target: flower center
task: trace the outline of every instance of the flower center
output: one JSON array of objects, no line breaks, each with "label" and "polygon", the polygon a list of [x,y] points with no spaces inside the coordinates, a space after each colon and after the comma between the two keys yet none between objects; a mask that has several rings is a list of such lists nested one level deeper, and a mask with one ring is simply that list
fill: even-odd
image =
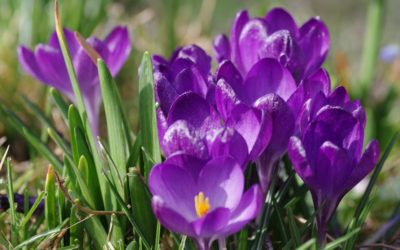
[{"label": "flower center", "polygon": [[199,194],[194,197],[195,207],[197,216],[199,217],[203,217],[208,212],[210,208],[209,199],[208,197],[205,197],[203,192],[199,192]]}]

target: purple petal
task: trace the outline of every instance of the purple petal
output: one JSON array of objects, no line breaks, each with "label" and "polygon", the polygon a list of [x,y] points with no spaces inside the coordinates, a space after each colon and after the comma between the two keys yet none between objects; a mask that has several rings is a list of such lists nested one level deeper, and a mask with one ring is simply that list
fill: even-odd
[{"label": "purple petal", "polygon": [[169,112],[167,120],[168,124],[172,124],[174,122],[178,120],[186,120],[190,124],[195,127],[200,127],[203,123],[206,118],[210,116],[210,107],[206,100],[200,96],[192,92],[187,92],[189,93],[185,93],[178,97],[172,105]]},{"label": "purple petal", "polygon": [[231,56],[231,50],[228,38],[224,35],[219,35],[214,39],[213,44],[214,52],[216,56],[217,62],[219,62],[219,63],[225,60],[229,60],[231,59],[230,54]]},{"label": "purple petal", "polygon": [[250,108],[243,104],[240,104],[233,109],[231,115],[227,121],[226,125],[235,129],[245,140],[249,151],[250,159],[254,159],[258,157],[268,144],[270,140],[272,132],[272,122],[270,117],[267,113],[251,108]]},{"label": "purple petal", "polygon": [[378,142],[375,140],[371,140],[366,147],[365,151],[360,160],[358,164],[353,170],[353,171],[350,176],[350,177],[346,183],[346,191],[349,190],[362,180],[365,176],[369,174],[375,166],[379,158],[379,152],[380,154],[379,146]]},{"label": "purple petal", "polygon": [[215,89],[215,100],[218,112],[219,112],[224,120],[227,120],[230,116],[232,111],[240,102],[237,97],[235,92],[229,84],[223,79],[222,79],[217,82],[217,85]]},{"label": "purple petal", "polygon": [[228,83],[234,91],[239,97],[239,99],[243,99],[243,93],[245,88],[244,84],[243,79],[240,73],[231,61],[223,61],[219,66],[216,73],[217,77],[216,77],[218,81],[222,79],[224,79],[226,83]]},{"label": "purple petal", "polygon": [[211,157],[215,158],[218,157],[225,157],[229,156],[234,158],[244,170],[248,161],[248,150],[246,142],[240,134],[234,130],[230,128],[226,128],[221,132],[219,136],[217,136],[213,143],[211,150]]},{"label": "purple petal", "polygon": [[298,29],[295,21],[291,15],[286,11],[282,8],[275,8],[271,10],[270,10],[266,16],[265,18],[267,25],[268,29],[268,33],[271,34],[277,31],[283,30],[287,30],[293,35],[291,36],[297,37],[298,33]]},{"label": "purple petal", "polygon": [[[72,58],[74,57],[80,46],[75,36],[74,32],[66,28],[63,29],[65,38],[68,45],[69,50]],[[60,47],[58,39],[57,34],[56,32],[53,32],[50,37],[49,41],[49,45],[59,51],[61,51],[61,47]]]},{"label": "purple petal", "polygon": [[324,61],[329,50],[330,44],[329,32],[327,28],[323,22],[316,18],[312,18],[300,28],[300,38],[298,43],[302,51],[300,56],[304,65],[303,77],[305,77],[312,73],[321,66]]},{"label": "purple petal", "polygon": [[156,72],[154,74],[154,84],[156,99],[159,104],[164,116],[168,116],[170,108],[177,97],[178,96],[177,92],[175,88],[162,73]]},{"label": "purple petal", "polygon": [[177,60],[182,59],[187,60],[191,62],[196,65],[197,69],[200,71],[203,76],[207,76],[211,69],[211,57],[207,55],[207,54],[204,50],[199,47],[195,45],[191,45],[183,47],[177,52],[177,53],[173,60]]},{"label": "purple petal", "polygon": [[330,91],[330,81],[328,73],[323,69],[321,68],[309,77],[308,77],[300,83],[293,95],[289,98],[288,103],[292,110],[296,118],[301,111],[302,106],[308,99],[313,98],[321,91],[324,95],[328,95]]},{"label": "purple petal", "polygon": [[263,206],[263,201],[264,195],[261,189],[258,185],[253,185],[244,193],[240,202],[233,212],[232,211],[231,217],[228,223],[223,230],[223,235],[227,236],[237,232],[249,222],[257,216]]},{"label": "purple petal", "polygon": [[171,125],[170,125],[166,132],[162,140],[163,150],[166,156],[168,156],[177,152],[183,152],[190,155],[195,156],[202,159],[208,159],[208,151],[207,144],[203,138],[199,136],[195,128],[186,121],[184,120],[178,120]]},{"label": "purple petal", "polygon": [[267,30],[266,22],[262,19],[255,18],[247,22],[242,31],[239,38],[240,56],[242,64],[240,68],[244,72],[248,72],[259,59],[258,55],[258,51],[262,48],[265,42],[268,37]]},{"label": "purple petal", "polygon": [[243,71],[243,66],[240,53],[239,40],[243,29],[246,24],[249,20],[248,11],[244,10],[237,13],[234,21],[232,27],[230,37],[230,42],[231,46],[232,56],[231,58],[233,62],[235,62],[240,70]]},{"label": "purple petal", "polygon": [[286,67],[289,61],[292,59],[295,48],[295,44],[294,43],[293,38],[290,33],[286,30],[281,30],[274,33],[267,37],[261,48],[258,52],[259,58],[273,58],[279,61],[282,65]]},{"label": "purple petal", "polygon": [[213,159],[206,164],[200,173],[198,181],[198,185],[199,191],[203,192],[205,196],[209,198],[211,208],[219,207],[234,208],[238,205],[242,196],[244,187],[244,177],[243,172],[239,164],[231,157],[219,157]]},{"label": "purple petal", "polygon": [[168,157],[164,162],[164,164],[168,164],[178,166],[184,168],[186,168],[192,175],[194,180],[197,180],[198,176],[204,165],[206,165],[207,161],[185,153],[181,152],[177,152],[168,156]]},{"label": "purple petal", "polygon": [[110,53],[107,59],[107,64],[109,68],[112,75],[115,76],[119,71],[129,56],[131,49],[131,45],[129,37],[128,29],[125,27],[119,26],[114,28],[110,34],[105,38],[104,42]]},{"label": "purple petal", "polygon": [[257,100],[255,107],[256,107],[269,113],[271,117],[273,132],[268,145],[256,163],[261,185],[265,191],[268,187],[276,168],[276,164],[286,151],[289,139],[292,135],[294,130],[294,118],[290,108],[282,98],[275,94],[268,94]]},{"label": "purple petal", "polygon": [[26,72],[34,77],[39,80],[47,84],[51,83],[50,82],[47,78],[45,74],[42,72],[33,52],[27,48],[23,46],[19,46],[18,49],[18,58],[20,63],[22,67]]},{"label": "purple petal", "polygon": [[230,210],[226,208],[217,208],[208,213],[203,217],[191,223],[193,230],[196,234],[195,238],[209,238],[216,237],[221,234],[220,233],[221,231],[226,225],[229,220],[230,212]]},{"label": "purple petal", "polygon": [[174,83],[173,83],[176,89],[178,94],[181,94],[185,92],[191,91],[198,94],[203,97],[206,97],[207,91],[207,85],[204,79],[201,75],[199,71],[194,67],[189,67],[191,68],[186,68],[177,74]]},{"label": "purple petal", "polygon": [[152,208],[156,216],[161,224],[170,230],[175,232],[190,236],[195,237],[196,235],[191,225],[186,218],[184,218],[181,214],[176,211],[165,206],[165,202],[158,196],[153,196],[152,201]]},{"label": "purple petal", "polygon": [[152,194],[159,197],[163,202],[161,207],[167,207],[174,211],[179,213],[179,214],[188,221],[196,220],[197,216],[195,211],[194,198],[198,193],[197,186],[190,172],[183,168],[176,166],[162,163],[155,166],[152,169],[149,176],[149,187]]},{"label": "purple petal", "polygon": [[[348,152],[342,149],[330,142],[326,140],[321,146],[316,157],[317,158],[316,163],[314,170],[315,176],[315,181],[318,183],[318,191],[322,197],[328,197],[336,195],[341,195],[344,183],[344,182],[350,174],[352,170],[353,159],[351,157]],[[314,190],[315,193],[317,190]]]},{"label": "purple petal", "polygon": [[[308,155],[317,155],[319,149],[323,142],[329,141],[338,146],[343,147],[343,143],[344,139],[350,135],[357,124],[357,121],[351,114],[344,110],[339,108],[327,106],[321,110],[317,116],[314,120],[308,127],[304,133],[303,138],[303,142],[306,149]],[[310,165],[314,165],[311,161]]]},{"label": "purple petal", "polygon": [[292,163],[294,170],[309,187],[309,188],[313,188],[316,187],[316,186],[313,180],[314,180],[314,174],[313,170],[308,163],[306,151],[302,142],[299,137],[293,136],[292,136],[289,141],[288,148],[288,155]]},{"label": "purple petal", "polygon": [[35,55],[37,62],[41,62],[38,64],[43,73],[49,81],[48,83],[59,90],[65,94],[68,93],[72,93],[72,88],[64,61],[61,52],[49,46],[45,45],[38,45],[35,50]]},{"label": "purple petal", "polygon": [[265,58],[260,60],[254,65],[246,76],[245,82],[246,90],[246,99],[245,101],[249,104],[251,104],[264,95],[271,93],[275,93],[277,94],[286,101],[292,94],[296,89],[296,84],[289,71],[281,66],[279,62],[273,59]]}]

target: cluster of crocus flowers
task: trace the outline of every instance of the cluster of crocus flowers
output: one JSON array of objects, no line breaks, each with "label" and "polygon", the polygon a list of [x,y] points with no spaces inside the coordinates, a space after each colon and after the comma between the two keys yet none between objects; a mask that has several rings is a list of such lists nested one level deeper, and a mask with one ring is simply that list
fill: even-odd
[{"label": "cluster of crocus flowers", "polygon": [[[313,18],[299,27],[289,13],[280,8],[272,9],[264,18],[250,18],[246,10],[238,13],[232,27],[230,37],[220,35],[213,41],[218,65],[214,74],[211,69],[211,57],[195,44],[178,48],[168,60],[160,56],[154,56],[155,93],[158,104],[157,117],[161,147],[166,157],[165,162],[155,166],[150,176],[149,184],[153,197],[153,209],[162,224],[171,230],[194,237],[200,248],[208,248],[213,240],[222,238],[237,231],[258,214],[261,197],[267,192],[281,157],[288,151],[294,169],[311,192],[316,210],[321,209],[317,216],[317,227],[322,240],[325,236],[327,225],[342,197],[355,185],[371,171],[380,153],[376,140],[370,143],[362,155],[365,123],[365,112],[358,101],[351,101],[344,88],[340,87],[331,93],[329,75],[322,67],[330,46],[328,29],[319,18]],[[259,177],[261,192],[257,184],[243,194],[243,172],[251,161],[255,163]],[[231,224],[233,213],[243,219],[233,231]],[[236,177],[236,185],[231,185],[232,179],[224,179],[228,174]],[[231,199],[237,200],[238,206],[227,205]],[[223,199],[215,201],[215,195]],[[210,181],[204,181],[205,175]]]},{"label": "cluster of crocus flowers", "polygon": [[[33,51],[21,45],[18,50],[18,55],[20,63],[25,71],[38,80],[57,89],[73,102],[76,100],[61,51],[60,44],[57,37],[56,32],[52,32],[48,44],[38,44]],[[65,38],[69,48],[72,60],[86,108],[89,121],[95,136],[98,136],[99,122],[98,123],[101,101],[101,93],[97,67],[80,44],[77,38],[72,31],[68,29],[64,29]],[[131,50],[131,46],[127,28],[123,27],[117,27],[103,40],[93,37],[88,38],[87,41],[97,52],[106,63],[112,75],[115,76],[119,71],[129,56]]]}]

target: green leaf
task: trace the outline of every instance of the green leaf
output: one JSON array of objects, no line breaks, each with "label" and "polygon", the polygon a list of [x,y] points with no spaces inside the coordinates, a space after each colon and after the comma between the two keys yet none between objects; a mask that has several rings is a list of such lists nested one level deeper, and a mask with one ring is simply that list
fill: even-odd
[{"label": "green leaf", "polygon": [[45,201],[45,219],[47,231],[53,228],[57,225],[56,205],[55,186],[55,181],[54,170],[52,165],[49,165],[48,170],[46,177],[45,190],[46,194]]},{"label": "green leaf", "polygon": [[30,209],[21,222],[20,227],[21,228],[25,227],[25,226],[29,221],[31,217],[34,213],[42,200],[46,193],[43,190],[37,197],[35,200],[35,201]]},{"label": "green leaf", "polygon": [[64,119],[66,125],[68,122],[68,104],[66,103],[61,95],[56,89],[52,88],[50,90],[50,94],[52,98],[54,103],[57,107],[60,112],[63,119]]},{"label": "green leaf", "polygon": [[[161,155],[158,137],[156,117],[156,106],[153,89],[154,85],[153,72],[152,67],[152,63],[150,55],[148,52],[145,52],[143,56],[140,68],[139,77],[139,110],[140,132],[142,140],[142,145],[149,153],[151,157],[156,163],[161,162]],[[150,169],[145,169],[145,177],[149,173]]]},{"label": "green leaf", "polygon": [[125,130],[128,126],[122,111],[121,99],[119,95],[117,87],[104,61],[100,59],[97,62],[99,73],[100,84],[103,100],[106,119],[110,152],[112,158],[119,170],[119,175],[122,176],[126,173],[126,165],[129,154],[130,145],[128,142],[130,132]]},{"label": "green leaf", "polygon": [[38,242],[39,239],[47,237],[53,237],[63,229],[68,222],[68,219],[66,219],[62,224],[55,228],[39,234],[35,235],[32,237],[22,242],[13,249],[15,250],[22,249],[22,248],[31,244],[34,243]]},{"label": "green leaf", "polygon": [[106,179],[108,182],[109,186],[117,201],[126,215],[127,215],[128,219],[131,223],[133,227],[133,228],[140,238],[143,243],[147,249],[150,249],[150,245],[148,241],[147,242],[146,237],[143,231],[142,231],[134,217],[133,217],[131,212],[127,206],[125,201],[123,199],[119,194],[117,189],[110,178],[108,174],[105,171],[104,175]]},{"label": "green leaf", "polygon": [[315,249],[316,241],[316,239],[314,238],[309,239],[307,242],[306,242],[297,248],[295,249],[298,250],[302,250]]},{"label": "green leaf", "polygon": [[328,250],[335,249],[340,248],[338,249],[343,249],[342,244],[353,237],[355,235],[360,231],[360,228],[358,228],[354,230],[339,238],[332,242],[331,242],[325,246],[324,250]]},{"label": "green leaf", "polygon": [[14,195],[13,181],[12,170],[11,159],[7,159],[6,165],[7,167],[7,193],[9,204],[9,208],[11,220],[11,242],[14,246],[17,243],[18,239],[18,224],[15,204]]}]

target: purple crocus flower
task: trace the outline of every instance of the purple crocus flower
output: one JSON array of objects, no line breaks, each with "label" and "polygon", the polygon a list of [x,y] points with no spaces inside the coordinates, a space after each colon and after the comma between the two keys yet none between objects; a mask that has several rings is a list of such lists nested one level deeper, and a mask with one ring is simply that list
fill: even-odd
[{"label": "purple crocus flower", "polygon": [[206,98],[209,93],[209,89],[211,78],[210,72],[211,68],[211,57],[206,54],[206,52],[196,45],[190,45],[176,49],[169,60],[167,60],[158,55],[153,56],[155,93],[156,101],[160,104],[160,108],[157,111],[158,129],[159,137],[163,138],[164,134],[168,127],[166,120],[173,102],[181,95],[189,91],[195,93],[204,98]]},{"label": "purple crocus flower", "polygon": [[[24,213],[24,195],[18,194],[19,193],[14,193],[14,201],[16,204],[16,211],[22,213]],[[6,194],[0,194],[0,211],[5,211],[10,208],[9,199]],[[44,204],[43,200],[42,200],[36,209],[34,214],[39,216],[39,215],[43,214],[44,208]],[[36,197],[32,196],[31,195],[28,199],[28,208],[30,209],[33,205],[36,200]]]},{"label": "purple crocus flower", "polygon": [[239,105],[246,105],[269,114],[272,124],[272,134],[268,145],[259,157],[255,160],[257,167],[258,173],[261,184],[264,190],[267,190],[272,177],[275,171],[278,160],[282,157],[286,150],[288,141],[294,130],[294,117],[290,107],[287,103],[288,99],[295,93],[297,86],[290,72],[280,64],[277,60],[270,58],[264,58],[256,62],[243,79],[240,73],[232,62],[228,60],[221,63],[217,71],[217,84],[215,92],[215,100],[217,109],[223,117],[229,117],[232,111]]},{"label": "purple crocus flower", "polygon": [[238,231],[257,216],[263,204],[263,194],[258,185],[254,185],[244,192],[244,176],[240,165],[229,157],[216,157],[209,161],[200,161],[190,156],[181,154],[163,163],[156,165],[152,170],[149,177],[149,184],[150,190],[153,195],[152,202],[153,211],[163,226],[175,232],[189,236],[195,239],[199,249],[209,249],[213,240],[222,239]]},{"label": "purple crocus flower", "polygon": [[[75,98],[71,83],[66,68],[57,36],[53,31],[49,40],[48,44],[40,44],[32,51],[24,46],[18,47],[18,55],[20,63],[25,71],[40,81],[55,88],[64,94],[73,102],[75,102]],[[99,83],[97,67],[86,53],[84,49],[78,42],[73,32],[67,29],[63,29],[66,38],[83,97],[87,111],[88,118],[93,130],[94,134],[98,136],[98,122],[101,100],[101,92]],[[116,27],[103,41],[93,37],[88,38],[87,41],[99,54],[103,58],[110,70],[113,77],[117,74],[130,54],[131,46],[127,28],[123,27]]]},{"label": "purple crocus flower", "polygon": [[164,135],[161,139],[161,146],[167,157],[177,152],[183,152],[200,159],[207,160],[213,157],[226,156],[233,156],[243,168],[247,165],[248,161],[256,158],[265,148],[271,137],[271,132],[272,124],[269,114],[243,104],[239,104],[231,110],[229,116],[224,116],[219,113],[203,98],[199,95],[193,92],[186,92],[178,97],[174,102],[171,107],[166,121],[167,129]]},{"label": "purple crocus flower", "polygon": [[242,76],[246,75],[253,66],[256,63],[262,58],[274,58],[291,71],[297,82],[299,82],[320,68],[328,52],[330,44],[329,33],[324,23],[318,18],[312,18],[305,23],[299,28],[291,15],[282,8],[275,8],[268,12],[266,16],[262,18],[250,18],[247,11],[242,11],[237,14],[232,26],[230,37],[229,39],[224,35],[217,36],[214,41],[214,48],[217,60],[221,62],[224,60],[231,60],[237,67]]},{"label": "purple crocus flower", "polygon": [[316,217],[320,244],[324,243],[327,225],[343,196],[367,175],[374,168],[379,156],[379,147],[376,139],[370,142],[363,153],[364,130],[365,126],[365,112],[359,101],[350,101],[348,94],[343,87],[339,87],[327,96],[323,92],[319,92],[314,98],[309,100],[304,105],[300,117],[300,128],[299,135],[291,137],[288,148],[288,153],[296,172],[302,179],[311,192],[315,209],[320,211]]}]

